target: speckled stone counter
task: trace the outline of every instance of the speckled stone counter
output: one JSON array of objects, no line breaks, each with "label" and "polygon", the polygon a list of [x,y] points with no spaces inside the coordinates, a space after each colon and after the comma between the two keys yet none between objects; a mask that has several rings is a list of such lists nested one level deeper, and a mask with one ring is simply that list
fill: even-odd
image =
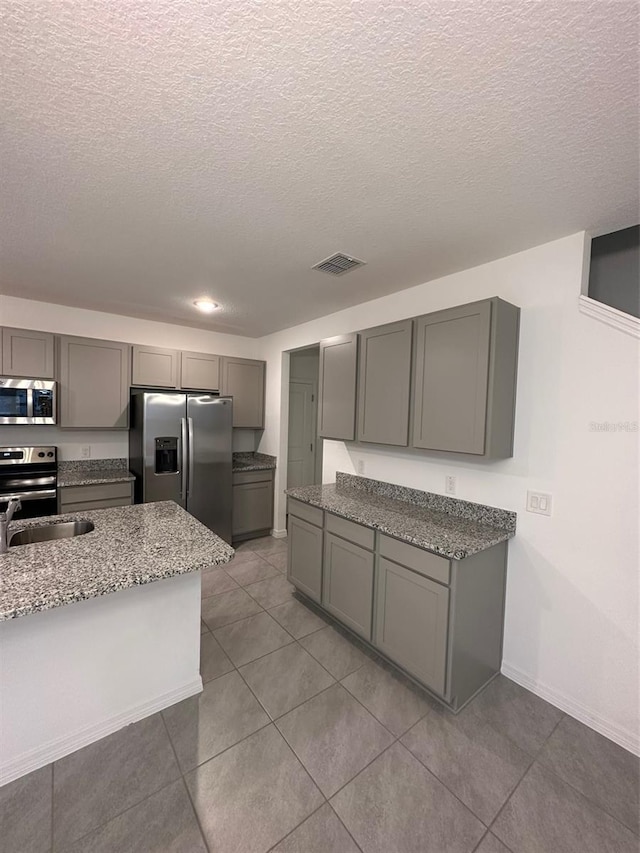
[{"label": "speckled stone counter", "polygon": [[276,457],[269,455],[256,452],[235,452],[233,455],[233,473],[248,471],[265,470],[276,469]]},{"label": "speckled stone counter", "polygon": [[93,485],[124,482],[133,482],[135,478],[128,469],[128,460],[124,458],[109,458],[111,459],[61,461],[58,466],[58,488],[77,486]]},{"label": "speckled stone counter", "polygon": [[336,484],[289,489],[286,493],[291,497],[347,519],[377,530],[450,559],[461,560],[513,537],[516,529],[516,513],[501,509],[337,472]]},{"label": "speckled stone counter", "polygon": [[223,564],[230,560],[234,552],[224,541],[173,502],[167,501],[69,514],[37,519],[12,522],[10,534],[29,527],[80,519],[89,519],[96,525],[93,532],[71,538],[13,547],[5,554],[0,554],[0,621],[7,620],[167,578],[200,570],[212,565]]}]

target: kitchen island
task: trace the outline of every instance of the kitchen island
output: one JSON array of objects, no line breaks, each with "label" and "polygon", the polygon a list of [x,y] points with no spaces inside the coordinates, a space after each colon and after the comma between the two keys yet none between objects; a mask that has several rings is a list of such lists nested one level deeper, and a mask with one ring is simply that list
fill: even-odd
[{"label": "kitchen island", "polygon": [[202,690],[199,672],[200,602],[200,570],[230,561],[233,549],[173,502],[159,502],[13,522],[10,535],[45,525],[88,519],[95,526],[91,532],[78,536],[10,547],[0,558],[0,708],[2,715],[0,754],[0,784],[4,784],[125,726]]}]

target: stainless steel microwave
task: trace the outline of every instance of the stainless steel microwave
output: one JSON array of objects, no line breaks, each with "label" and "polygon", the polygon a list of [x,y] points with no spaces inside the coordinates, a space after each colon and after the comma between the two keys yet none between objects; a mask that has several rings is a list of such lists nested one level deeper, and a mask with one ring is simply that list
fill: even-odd
[{"label": "stainless steel microwave", "polygon": [[56,381],[33,379],[24,379],[5,377],[0,377],[0,424],[35,424],[40,425],[56,423]]}]

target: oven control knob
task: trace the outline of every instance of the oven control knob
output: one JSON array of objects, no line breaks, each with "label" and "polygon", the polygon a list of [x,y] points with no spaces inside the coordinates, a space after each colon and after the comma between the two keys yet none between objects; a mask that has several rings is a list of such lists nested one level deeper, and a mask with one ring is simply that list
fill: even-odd
[{"label": "oven control knob", "polygon": [[37,456],[41,458],[45,456],[45,453],[43,452],[39,452]]},{"label": "oven control knob", "polygon": [[47,457],[53,457],[54,453],[50,451],[50,452],[47,453]]}]

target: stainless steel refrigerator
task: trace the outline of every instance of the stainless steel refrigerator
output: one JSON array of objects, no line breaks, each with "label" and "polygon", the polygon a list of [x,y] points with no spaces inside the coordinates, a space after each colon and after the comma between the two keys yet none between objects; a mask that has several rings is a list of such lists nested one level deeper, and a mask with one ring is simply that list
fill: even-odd
[{"label": "stainless steel refrigerator", "polygon": [[188,393],[140,390],[132,392],[130,413],[131,425],[129,436],[129,465],[136,478],[134,491],[136,503],[173,500],[226,541],[231,544],[232,488],[232,398],[203,393]]}]

